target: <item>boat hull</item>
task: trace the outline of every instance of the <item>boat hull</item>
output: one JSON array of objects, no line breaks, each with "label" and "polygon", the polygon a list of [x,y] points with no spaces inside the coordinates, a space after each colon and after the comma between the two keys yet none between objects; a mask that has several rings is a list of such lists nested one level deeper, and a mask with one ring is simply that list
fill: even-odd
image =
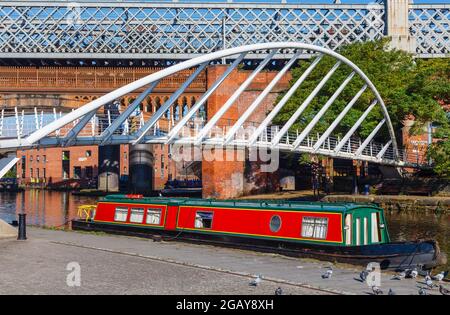
[{"label": "boat hull", "polygon": [[313,258],[328,261],[361,265],[366,265],[372,262],[376,262],[380,264],[381,269],[401,270],[420,266],[425,269],[431,269],[446,262],[446,255],[441,253],[438,244],[432,240],[408,242],[399,242],[361,246],[337,246],[296,242],[280,239],[275,240],[211,233],[160,229],[128,225],[123,225],[76,220],[72,222],[72,230],[97,231],[125,235],[151,238],[158,236],[167,241],[174,240],[215,245],[264,252],[276,253],[292,257]]}]

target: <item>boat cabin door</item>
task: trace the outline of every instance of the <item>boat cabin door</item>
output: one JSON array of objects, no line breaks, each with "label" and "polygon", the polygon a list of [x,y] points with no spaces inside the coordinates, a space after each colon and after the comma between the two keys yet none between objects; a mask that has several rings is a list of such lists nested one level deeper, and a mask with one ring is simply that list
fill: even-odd
[{"label": "boat cabin door", "polygon": [[377,212],[361,211],[357,211],[350,213],[346,214],[345,221],[345,227],[346,245],[358,246],[379,243],[381,240],[379,225],[380,225],[379,219],[379,215]]}]

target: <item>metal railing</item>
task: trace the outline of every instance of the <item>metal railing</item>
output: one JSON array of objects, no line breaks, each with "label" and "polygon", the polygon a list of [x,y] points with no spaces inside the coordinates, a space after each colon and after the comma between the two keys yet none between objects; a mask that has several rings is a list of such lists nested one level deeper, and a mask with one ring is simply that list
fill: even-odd
[{"label": "metal railing", "polygon": [[[341,138],[337,136],[328,136],[319,149],[313,149],[321,135],[320,133],[310,134],[295,149],[293,145],[299,135],[299,131],[289,131],[281,137],[280,141],[274,146],[272,142],[281,128],[273,125],[266,128],[253,145],[249,144],[250,137],[259,123],[253,122],[247,122],[235,135],[230,145],[239,145],[259,147],[268,147],[282,151],[292,151],[296,152],[328,155],[342,158],[361,159],[382,164],[396,161],[394,151],[391,145],[384,150],[386,143],[371,141],[362,151],[358,153],[364,139],[353,137],[346,141],[341,150],[336,151],[337,144],[341,142]],[[0,139],[11,138],[24,138],[38,129],[62,117],[64,113],[55,111],[46,113],[35,111],[31,112],[17,111],[13,113],[0,113]],[[111,125],[116,115],[108,111],[99,110],[85,126],[77,136],[81,139],[95,142],[96,137],[101,136],[103,131]],[[137,110],[134,115],[130,116],[118,129],[114,131],[113,136],[126,136],[121,141],[125,143],[131,143],[137,132],[145,124],[146,118],[143,112]],[[163,118],[146,133],[146,142],[166,144],[168,134],[177,122],[173,117]],[[206,123],[202,117],[196,116],[183,128],[177,138],[177,142],[184,144],[195,144],[195,138]],[[406,166],[426,166],[429,162],[426,157],[426,147],[418,149],[402,149],[399,153],[399,161]],[[213,128],[207,135],[204,142],[222,146],[229,126]],[[76,124],[81,120],[77,120],[48,135],[48,138],[63,139]]]}]

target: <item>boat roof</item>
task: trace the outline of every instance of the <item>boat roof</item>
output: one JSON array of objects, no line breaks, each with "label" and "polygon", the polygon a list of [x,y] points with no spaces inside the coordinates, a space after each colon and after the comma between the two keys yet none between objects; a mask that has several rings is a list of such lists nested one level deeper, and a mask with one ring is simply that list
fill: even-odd
[{"label": "boat roof", "polygon": [[212,206],[237,208],[241,207],[257,209],[267,209],[300,210],[344,212],[350,211],[355,209],[366,208],[381,209],[377,204],[371,203],[336,202],[319,202],[297,201],[275,200],[266,200],[262,199],[254,200],[223,200],[209,199],[187,198],[161,197],[144,197],[137,195],[108,195],[100,201],[109,202],[147,204],[160,204],[165,205],[169,204],[183,206],[191,206],[208,207]]}]

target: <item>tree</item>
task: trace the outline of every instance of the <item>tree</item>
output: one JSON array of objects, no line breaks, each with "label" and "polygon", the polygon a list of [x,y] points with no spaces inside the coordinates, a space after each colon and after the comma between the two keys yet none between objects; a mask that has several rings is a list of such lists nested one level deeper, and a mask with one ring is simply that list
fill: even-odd
[{"label": "tree", "polygon": [[[432,99],[439,104],[441,108],[450,110],[450,60],[448,59],[440,59],[418,60],[417,64],[415,80],[410,86],[408,93],[414,95],[418,98]],[[433,114],[429,113],[426,106],[422,106],[418,109],[422,111],[416,116],[415,123],[412,130],[413,133],[420,134],[424,129],[424,124],[432,121],[435,127],[433,137],[435,142],[431,146],[428,151],[428,156],[433,162],[435,172],[442,177],[450,178],[450,142],[449,138],[450,132],[450,112],[445,113],[445,110],[437,111]]]},{"label": "tree", "polygon": [[4,176],[4,178],[16,178],[17,174],[17,167],[15,166],[9,170]]},{"label": "tree", "polygon": [[[377,41],[370,41],[362,43],[354,43],[340,48],[339,53],[346,57],[353,62],[367,75],[379,92],[387,107],[394,128],[399,136],[405,118],[414,116],[415,124],[411,131],[416,133],[423,132],[424,124],[431,121],[440,126],[441,132],[448,129],[449,122],[445,112],[439,102],[449,102],[449,83],[450,59],[416,60],[409,53],[388,48],[389,40],[385,38]],[[274,120],[274,124],[284,124],[291,116],[333,66],[337,62],[334,58],[325,56],[292,97]],[[352,72],[349,66],[341,65],[302,114],[301,118],[291,128],[302,130],[329,99],[345,79]],[[321,133],[326,130],[332,122],[364,84],[360,78],[355,76],[328,110],[310,134]],[[333,133],[341,136],[346,133],[375,98],[370,89],[366,90]],[[366,138],[383,117],[380,106],[376,106],[357,130],[356,135],[362,138]],[[300,61],[299,67],[293,68],[291,85],[299,78],[314,60]],[[383,128],[378,134],[376,140],[385,141],[389,138],[387,128]],[[396,138],[401,141],[401,136]]]}]

